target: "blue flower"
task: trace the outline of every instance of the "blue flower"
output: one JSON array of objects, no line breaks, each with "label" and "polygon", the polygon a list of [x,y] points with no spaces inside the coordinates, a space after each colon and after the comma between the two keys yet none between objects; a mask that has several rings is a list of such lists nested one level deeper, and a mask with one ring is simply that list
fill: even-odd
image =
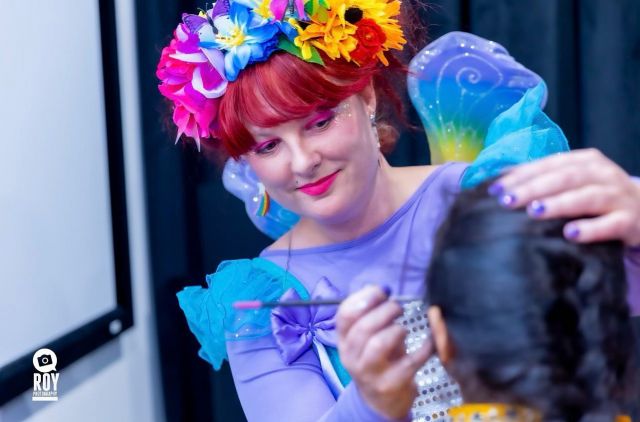
[{"label": "blue flower", "polygon": [[281,26],[275,21],[260,16],[244,5],[237,3],[232,3],[228,13],[213,17],[215,29],[209,25],[204,25],[198,33],[201,41],[200,46],[205,49],[221,49],[225,54],[224,60],[226,77],[230,81],[236,80],[240,71],[250,64],[257,62],[264,61],[277,49],[278,37],[281,32]]}]

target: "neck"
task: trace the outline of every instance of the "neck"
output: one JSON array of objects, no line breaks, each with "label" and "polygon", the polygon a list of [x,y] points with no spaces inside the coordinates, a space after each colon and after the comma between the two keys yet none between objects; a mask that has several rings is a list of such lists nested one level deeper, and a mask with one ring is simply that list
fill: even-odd
[{"label": "neck", "polygon": [[299,245],[293,247],[303,247],[335,243],[354,239],[376,228],[392,215],[400,205],[402,200],[397,189],[393,189],[396,184],[394,170],[381,154],[380,166],[374,174],[372,183],[373,189],[367,192],[362,192],[356,202],[363,205],[337,220],[329,221],[321,221],[302,218],[295,229],[304,234],[304,240],[294,238],[294,242]]}]

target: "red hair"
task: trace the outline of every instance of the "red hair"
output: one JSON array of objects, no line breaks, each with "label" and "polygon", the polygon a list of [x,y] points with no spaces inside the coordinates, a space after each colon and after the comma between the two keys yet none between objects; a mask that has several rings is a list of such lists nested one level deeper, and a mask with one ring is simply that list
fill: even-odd
[{"label": "red hair", "polygon": [[[391,100],[402,115],[402,102],[389,83],[380,79],[381,65],[374,62],[368,65],[360,66],[341,60],[332,60],[325,57],[325,66],[306,62],[286,52],[276,52],[266,61],[249,66],[242,71],[237,80],[229,84],[220,104],[216,133],[227,153],[235,158],[249,151],[254,145],[254,140],[246,127],[247,123],[260,127],[270,127],[295,119],[304,118],[319,109],[334,107],[347,98],[362,91],[373,81],[377,91],[381,91]],[[392,69],[405,69],[398,61],[389,56]]]}]

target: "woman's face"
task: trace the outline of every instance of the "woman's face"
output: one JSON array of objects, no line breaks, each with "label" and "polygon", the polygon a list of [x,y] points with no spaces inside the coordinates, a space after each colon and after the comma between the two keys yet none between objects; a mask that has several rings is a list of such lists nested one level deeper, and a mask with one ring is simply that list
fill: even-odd
[{"label": "woman's face", "polygon": [[265,187],[269,195],[284,207],[304,217],[327,223],[339,223],[355,216],[365,203],[372,190],[378,165],[379,149],[369,117],[375,110],[375,99],[372,89],[368,88],[362,93],[348,98],[333,109],[318,110],[306,118],[289,121],[274,127],[264,128],[252,126],[247,126],[256,142],[253,149],[244,156]]}]

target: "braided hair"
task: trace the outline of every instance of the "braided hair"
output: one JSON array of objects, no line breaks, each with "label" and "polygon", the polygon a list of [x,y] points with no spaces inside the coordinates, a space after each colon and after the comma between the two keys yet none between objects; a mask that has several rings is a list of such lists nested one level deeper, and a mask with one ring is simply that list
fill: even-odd
[{"label": "braided hair", "polygon": [[562,232],[566,219],[532,220],[524,211],[504,209],[486,194],[488,182],[457,197],[437,235],[427,280],[427,302],[440,308],[455,351],[450,370],[460,384],[466,401],[496,401],[529,405],[542,411],[546,420],[571,421],[611,421],[616,414],[624,412],[623,403],[638,396],[630,362],[633,354],[633,334],[626,297],[626,284],[623,260],[623,245],[618,242],[575,244],[564,239]]}]

